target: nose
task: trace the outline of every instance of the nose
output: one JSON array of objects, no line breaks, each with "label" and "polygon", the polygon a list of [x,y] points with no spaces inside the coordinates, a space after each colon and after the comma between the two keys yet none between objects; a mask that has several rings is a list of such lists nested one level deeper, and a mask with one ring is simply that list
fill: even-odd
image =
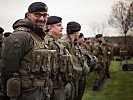
[{"label": "nose", "polygon": [[61,29],[63,30],[64,29],[62,25]]}]

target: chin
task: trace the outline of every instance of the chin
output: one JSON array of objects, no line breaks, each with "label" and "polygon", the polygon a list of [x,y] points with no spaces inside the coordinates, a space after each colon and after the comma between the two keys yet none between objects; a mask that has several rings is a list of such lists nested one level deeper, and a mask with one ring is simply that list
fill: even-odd
[{"label": "chin", "polygon": [[64,33],[61,32],[58,34],[62,35]]},{"label": "chin", "polygon": [[39,27],[44,27],[46,25],[44,24],[38,24]]}]

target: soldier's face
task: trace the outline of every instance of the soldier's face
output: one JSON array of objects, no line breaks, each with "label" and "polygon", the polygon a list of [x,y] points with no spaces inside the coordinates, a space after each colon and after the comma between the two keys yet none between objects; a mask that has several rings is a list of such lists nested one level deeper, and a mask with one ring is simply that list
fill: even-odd
[{"label": "soldier's face", "polygon": [[78,40],[79,45],[80,44],[83,44],[84,42],[84,37],[80,37]]},{"label": "soldier's face", "polygon": [[26,15],[29,20],[33,22],[33,24],[34,24],[40,27],[44,27],[44,26],[46,23],[48,16],[47,12],[37,12],[29,13],[28,11],[27,15]]},{"label": "soldier's face", "polygon": [[50,31],[51,31],[57,36],[62,35],[62,33],[63,27],[61,22],[59,23],[58,23],[51,25]]},{"label": "soldier's face", "polygon": [[102,37],[98,38],[98,40],[99,41],[103,42],[105,40],[103,39],[105,38]]}]

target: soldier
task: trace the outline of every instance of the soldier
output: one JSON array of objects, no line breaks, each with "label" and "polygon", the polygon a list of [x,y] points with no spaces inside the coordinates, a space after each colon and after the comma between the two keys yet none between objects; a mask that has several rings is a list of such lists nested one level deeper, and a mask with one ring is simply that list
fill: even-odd
[{"label": "soldier", "polygon": [[78,37],[79,39],[79,32],[81,28],[81,25],[78,23],[74,21],[70,21],[72,22],[67,23],[67,25],[66,32],[67,30],[67,35],[63,35],[65,36],[61,37],[60,42],[62,42],[64,46],[65,46],[72,56],[73,63],[71,64],[73,64],[72,73],[72,80],[68,83],[71,83],[66,85],[66,90],[71,89],[71,95],[68,99],[67,97],[67,100],[78,100],[78,94],[79,80],[82,76],[82,68],[79,57],[79,51],[77,47],[76,48]]},{"label": "soldier", "polygon": [[6,39],[3,44],[2,55],[3,66],[2,71],[2,86],[3,90],[7,93],[7,96],[9,96],[10,100],[49,100],[50,96],[48,92],[48,81],[49,77],[48,73],[49,73],[48,69],[44,66],[48,66],[48,61],[50,60],[45,61],[45,54],[49,54],[44,50],[46,50],[43,41],[44,35],[45,37],[44,27],[46,23],[48,15],[47,10],[48,12],[48,8],[46,4],[42,2],[34,2],[29,6],[28,11],[25,15],[25,19],[21,19],[16,21],[13,25],[14,32],[13,33],[10,37]]},{"label": "soldier", "polygon": [[80,33],[79,36],[79,40],[78,38],[77,43],[76,47],[77,47],[79,51],[78,50],[79,54],[80,57],[79,57],[81,65],[82,66],[86,66],[84,68],[86,72],[87,73],[83,73],[82,76],[79,81],[78,94],[78,100],[82,100],[82,97],[84,93],[86,81],[86,77],[89,71],[89,67],[87,63],[87,58],[86,54],[88,54],[88,53],[85,49],[84,50],[82,46],[85,46],[83,45],[84,41],[84,37],[83,33]]},{"label": "soldier", "polygon": [[48,49],[52,50],[56,50],[57,51],[57,55],[56,53],[55,58],[56,58],[54,64],[55,62],[55,66],[52,67],[56,67],[52,70],[51,76],[53,84],[53,88],[51,98],[51,100],[65,100],[65,93],[64,89],[65,89],[64,87],[66,82],[65,79],[65,77],[63,76],[65,76],[61,71],[60,69],[62,68],[59,68],[64,66],[60,66],[61,59],[60,58],[61,55],[64,55],[64,49],[62,45],[57,41],[60,37],[62,34],[63,27],[62,26],[62,18],[57,16],[50,16],[48,17],[47,26],[48,34],[46,34],[46,37],[45,35],[44,40],[48,48]]},{"label": "soldier", "polygon": [[99,90],[99,88],[101,85],[101,84],[106,76],[106,56],[107,58],[106,53],[106,49],[104,45],[105,42],[103,36],[102,38],[102,34],[98,34],[94,37],[96,38],[96,43],[94,45],[93,55],[97,57],[98,59],[98,64],[96,64],[94,72],[95,73],[94,76],[93,90]]}]

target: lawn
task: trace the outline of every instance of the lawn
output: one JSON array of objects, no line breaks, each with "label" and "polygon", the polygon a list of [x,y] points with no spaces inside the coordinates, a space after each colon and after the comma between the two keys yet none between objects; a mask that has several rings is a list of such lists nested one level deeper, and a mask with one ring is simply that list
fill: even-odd
[{"label": "lawn", "polygon": [[[133,71],[124,71],[122,70],[122,66],[119,61],[112,61],[111,64],[110,68],[111,78],[106,80],[103,85],[101,89],[98,91],[93,91],[92,89],[92,85],[93,73],[90,73],[90,75],[88,75],[86,86],[85,92],[83,96],[83,99],[81,100],[133,100]],[[133,64],[133,58],[129,60],[128,63]],[[123,61],[122,64],[123,64],[127,62]]]}]

